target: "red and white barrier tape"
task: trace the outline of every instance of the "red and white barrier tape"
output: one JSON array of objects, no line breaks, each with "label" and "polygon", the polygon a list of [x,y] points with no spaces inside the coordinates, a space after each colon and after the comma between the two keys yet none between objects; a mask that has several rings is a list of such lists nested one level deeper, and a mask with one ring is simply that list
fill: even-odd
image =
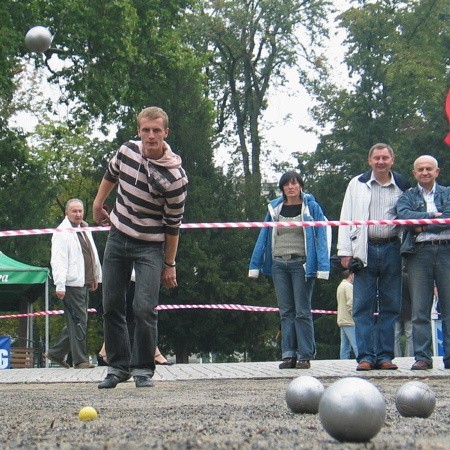
[{"label": "red and white barrier tape", "polygon": [[[160,311],[165,310],[195,309],[233,310],[236,311],[259,312],[277,312],[280,310],[275,307],[251,306],[247,305],[231,304],[208,304],[186,305],[175,305],[167,304],[157,306],[156,310]],[[4,315],[0,316],[0,319],[22,318],[27,317],[33,317],[51,315],[57,315],[64,314],[64,310],[52,310],[50,311],[43,311],[31,313]],[[312,310],[312,314],[337,314],[337,311],[319,310]],[[87,311],[90,313],[97,313],[96,309],[90,307]]]},{"label": "red and white barrier tape", "polygon": [[307,221],[285,222],[235,222],[213,223],[200,223],[182,224],[181,229],[201,229],[224,228],[264,228],[287,227],[305,227],[328,226],[339,226],[362,225],[415,225],[438,224],[450,224],[450,219],[395,219],[391,220],[368,220],[338,221]]},{"label": "red and white barrier tape", "polygon": [[[440,224],[450,224],[450,219],[395,219],[391,220],[378,220],[356,221],[309,221],[287,222],[245,222],[199,223],[181,224],[181,229],[218,229],[229,228],[233,229],[242,228],[264,228],[287,227],[304,227],[327,226],[374,225],[417,225]],[[69,231],[73,232],[88,231],[108,231],[111,227],[95,226],[88,227],[68,228],[64,229],[54,228],[19,230],[10,230],[0,231],[0,237],[22,236],[35,235],[51,234]]]},{"label": "red and white barrier tape", "polygon": [[[52,315],[59,315],[64,314],[64,310],[51,310],[49,311],[40,311],[32,313],[11,314],[7,315],[2,315],[1,314],[0,319],[21,318],[30,317],[34,317]],[[97,313],[96,309],[92,308],[88,308],[88,313]]]}]

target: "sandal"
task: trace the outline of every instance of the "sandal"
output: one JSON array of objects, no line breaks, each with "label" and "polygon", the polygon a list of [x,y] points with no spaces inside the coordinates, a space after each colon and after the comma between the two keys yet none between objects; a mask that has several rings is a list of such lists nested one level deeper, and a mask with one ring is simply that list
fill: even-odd
[{"label": "sandal", "polygon": [[106,355],[104,355],[104,356],[99,353],[97,355],[97,360],[98,366],[108,366],[108,361],[107,363]]},{"label": "sandal", "polygon": [[[169,362],[161,353],[159,353],[154,356],[154,361],[156,365],[169,365],[169,366],[174,364],[173,362]],[[160,362],[155,359],[159,357],[160,357],[164,359],[164,361]]]}]

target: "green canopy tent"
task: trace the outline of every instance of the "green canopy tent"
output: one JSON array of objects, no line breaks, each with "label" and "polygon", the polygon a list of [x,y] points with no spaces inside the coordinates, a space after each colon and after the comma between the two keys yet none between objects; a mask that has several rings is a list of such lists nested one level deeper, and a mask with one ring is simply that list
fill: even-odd
[{"label": "green canopy tent", "polygon": [[[29,314],[33,312],[33,303],[42,293],[42,285],[44,285],[45,302],[46,310],[48,310],[49,299],[48,294],[48,285],[49,269],[45,267],[38,267],[25,264],[9,257],[0,251],[0,311],[16,311]],[[19,336],[25,338],[27,343],[31,340],[33,333],[33,316],[28,316],[24,322],[26,329],[19,327]],[[46,316],[45,328],[46,336],[46,348],[48,348],[48,316]]]}]

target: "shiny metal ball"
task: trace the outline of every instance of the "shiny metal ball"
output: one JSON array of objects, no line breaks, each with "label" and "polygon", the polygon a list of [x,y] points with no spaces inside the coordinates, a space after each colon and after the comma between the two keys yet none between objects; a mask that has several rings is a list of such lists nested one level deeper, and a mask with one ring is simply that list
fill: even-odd
[{"label": "shiny metal ball", "polygon": [[53,38],[48,28],[41,26],[35,26],[29,30],[26,34],[25,39],[25,43],[27,47],[30,51],[37,52],[44,52],[50,48]]},{"label": "shiny metal ball", "polygon": [[436,402],[435,394],[425,383],[417,381],[413,381],[406,383],[399,388],[396,394],[395,401],[398,412],[405,417],[413,417],[428,418],[433,413]]},{"label": "shiny metal ball", "polygon": [[294,413],[300,413],[317,414],[320,400],[324,391],[324,388],[321,382],[312,376],[300,376],[292,381],[287,388],[285,396],[286,402],[290,410]]},{"label": "shiny metal ball", "polygon": [[342,442],[366,442],[373,438],[380,430],[384,424],[386,413],[386,407],[384,398],[377,388],[369,382],[363,379],[355,377],[348,377],[337,381],[327,388],[322,396],[319,406],[319,416],[324,429],[335,439]]}]

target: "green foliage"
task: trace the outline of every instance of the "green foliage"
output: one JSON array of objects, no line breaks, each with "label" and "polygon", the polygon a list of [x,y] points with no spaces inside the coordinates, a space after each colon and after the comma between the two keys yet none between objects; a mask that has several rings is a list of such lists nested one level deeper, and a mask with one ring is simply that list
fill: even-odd
[{"label": "green foliage", "polygon": [[[215,229],[211,230],[187,230],[182,232],[178,257],[177,272],[180,287],[175,291],[162,290],[161,303],[176,304],[236,304],[273,306],[275,301],[273,289],[265,278],[257,281],[247,279],[248,263],[256,237],[250,230],[227,230]],[[271,351],[270,337],[275,334],[279,320],[276,314],[256,314],[244,312],[231,312],[200,309],[160,312],[159,317],[160,342],[173,348],[178,355],[186,354],[186,348],[191,352],[207,354],[211,352],[229,355],[235,351],[246,353],[248,359],[263,358],[265,350]],[[189,198],[192,190],[200,189],[202,194],[197,197],[201,203],[190,206],[188,201],[187,211],[193,209],[195,217],[202,221],[239,221],[244,213],[235,207],[240,197],[232,183],[226,182],[216,170],[210,174],[208,182],[190,187]]]},{"label": "green foliage", "polygon": [[[182,156],[189,179],[188,200],[184,222],[202,221],[241,220],[245,217],[235,206],[243,198],[232,180],[226,180],[213,166],[213,105],[205,95],[205,78],[202,74],[203,56],[194,54],[177,31],[186,2],[125,0],[87,2],[77,0],[45,1],[36,0],[27,15],[27,27],[39,23],[48,26],[55,35],[52,47],[45,55],[30,55],[38,67],[45,63],[51,68],[56,66],[50,57],[55,53],[63,64],[49,76],[49,81],[60,86],[64,93],[62,100],[70,111],[67,123],[43,121],[33,134],[33,147],[30,151],[24,143],[24,163],[33,160],[46,183],[47,201],[42,211],[52,227],[59,222],[64,204],[68,197],[79,197],[85,201],[88,222],[91,203],[106,163],[117,146],[134,135],[136,128],[135,115],[141,108],[152,104],[161,106],[169,113],[170,122],[169,144]],[[266,279],[256,287],[249,285],[246,275],[248,260],[255,236],[241,229],[232,233],[227,230],[216,232],[182,232],[178,269],[181,287],[175,292],[162,291],[162,303],[196,303],[239,302],[253,305],[255,294],[264,298],[269,291]],[[160,327],[162,348],[175,350],[180,356],[197,351],[213,351],[231,353],[237,350],[252,354],[250,348],[265,345],[276,317],[259,316],[202,311],[210,320],[204,323],[198,322],[198,311],[186,313],[188,319],[178,312],[161,313]],[[111,143],[93,138],[89,130],[99,120],[105,131],[110,123],[119,128],[115,142]],[[99,348],[100,322],[98,317],[91,317],[89,339],[91,351]],[[95,236],[101,254],[104,237],[103,233]],[[47,236],[45,255],[49,260],[49,240]],[[100,304],[97,292],[92,302]],[[227,333],[217,333],[218,329],[227,329]],[[52,336],[58,331],[58,327],[52,328]],[[24,0],[24,6],[31,6],[30,2]]]},{"label": "green foliage", "polygon": [[85,204],[85,220],[89,221],[91,204],[96,192],[105,168],[105,158],[112,154],[115,147],[111,143],[99,140],[91,136],[89,130],[85,127],[70,127],[63,123],[52,122],[38,125],[34,134],[35,147],[31,150],[30,155],[36,163],[40,165],[40,173],[48,179],[52,186],[52,191],[54,206],[51,211],[50,220],[56,222],[64,215],[65,203],[71,198],[80,198]]},{"label": "green foliage", "polygon": [[166,100],[172,75],[181,68],[176,65],[183,60],[183,54],[176,30],[182,12],[187,2],[149,0],[145,1],[122,0],[89,2],[79,0],[67,2],[67,8],[62,14],[59,2],[47,2],[47,15],[53,18],[53,27],[57,33],[54,44],[67,50],[58,56],[68,63],[63,70],[54,74],[53,81],[60,82],[63,78],[66,82],[67,101],[76,101],[80,106],[75,110],[76,120],[87,122],[93,117],[101,119],[104,124],[113,123],[130,127],[128,137],[135,128],[135,115],[143,106],[158,105],[168,110]]},{"label": "green foliage", "polygon": [[[329,219],[338,220],[342,201],[348,182],[353,176],[368,170],[367,157],[369,148],[376,142],[385,142],[392,146],[396,154],[395,168],[407,176],[411,173],[413,160],[422,154],[431,154],[437,157],[443,170],[439,181],[445,185],[449,184],[450,170],[447,156],[448,150],[442,141],[447,129],[443,108],[446,91],[449,84],[448,63],[449,30],[447,25],[449,12],[445,1],[410,1],[394,2],[390,1],[360,2],[361,6],[350,8],[339,17],[340,24],[347,32],[346,43],[348,47],[345,60],[351,79],[351,85],[346,89],[336,87],[322,80],[312,86],[318,103],[312,111],[319,125],[330,128],[329,132],[321,135],[319,145],[314,153],[296,155],[304,175],[306,188],[316,196]],[[332,342],[339,342],[338,327],[330,323],[331,317],[316,318],[316,335],[318,343],[318,357],[337,357],[338,351]],[[326,286],[327,293],[316,286],[314,297],[315,305],[321,304],[326,309],[335,309],[334,297],[337,284],[333,279]],[[335,239],[338,231],[335,227],[333,231]]]},{"label": "green foliage", "polygon": [[214,99],[217,113],[216,121],[217,131],[228,147],[234,147],[241,156],[241,172],[245,179],[246,196],[243,205],[249,219],[253,217],[253,205],[257,202],[261,192],[261,157],[264,144],[260,127],[260,119],[267,107],[268,88],[272,85],[285,83],[284,69],[294,66],[301,58],[303,67],[315,67],[310,62],[315,59],[314,50],[319,43],[321,35],[325,34],[324,21],[327,5],[325,1],[288,2],[281,0],[271,0],[256,2],[243,2],[234,0],[220,1],[205,1],[196,2],[192,11],[186,18],[186,35],[199,55],[207,55],[208,59],[205,63],[208,85],[208,95]]},{"label": "green foliage", "polygon": [[8,109],[11,100],[15,90],[14,77],[21,69],[21,63],[18,54],[23,45],[24,34],[22,34],[20,29],[17,29],[17,25],[22,19],[21,15],[22,9],[20,4],[15,4],[16,8],[12,8],[8,2],[1,2],[0,7],[0,101],[1,121],[10,114],[4,114]]},{"label": "green foliage", "polygon": [[[442,106],[448,85],[448,13],[445,0],[359,2],[338,18],[347,35],[346,62],[351,79],[351,88],[338,88],[328,82],[326,61],[315,52],[325,31],[324,20],[329,3],[324,1],[298,2],[267,0],[261,2],[146,0],[101,0],[90,2],[79,0],[4,0],[0,7],[0,182],[0,228],[7,229],[55,227],[62,218],[64,202],[73,195],[84,200],[89,223],[91,203],[106,164],[118,145],[136,135],[135,115],[144,106],[159,105],[171,116],[169,143],[182,157],[190,181],[184,222],[207,222],[261,220],[265,211],[265,200],[260,195],[260,157],[265,152],[259,121],[267,106],[268,85],[284,82],[284,69],[300,62],[299,79],[316,95],[317,105],[312,112],[318,124],[326,129],[314,154],[297,154],[307,190],[315,195],[329,219],[338,219],[342,198],[349,179],[367,168],[367,150],[377,141],[391,143],[397,155],[396,168],[408,175],[415,157],[428,152],[437,157],[443,169],[440,181],[449,185],[449,162],[442,140],[448,130]],[[213,230],[182,231],[177,266],[180,288],[173,291],[162,290],[161,303],[184,304],[234,303],[275,306],[274,290],[269,279],[248,280],[246,271],[258,230]],[[215,353],[220,360],[236,358],[235,351],[253,361],[279,357],[275,337],[279,321],[278,314],[201,310],[160,312],[160,340],[163,351],[174,350],[182,361],[190,352]],[[67,121],[49,122],[53,105],[32,105],[33,89],[12,100],[24,69],[35,64],[34,85],[39,85],[38,76],[46,66],[53,70],[48,79],[64,91],[60,101],[68,110]],[[10,256],[33,265],[48,265],[50,257],[50,235],[1,239],[1,250]],[[339,335],[334,316],[315,317],[318,358],[337,357]],[[55,36],[51,50],[43,54],[27,54],[23,40],[26,31],[38,23],[49,27]],[[9,127],[8,120],[15,111],[35,108],[41,123],[30,136]],[[313,308],[335,310],[336,279],[325,282],[316,282]],[[213,164],[213,149],[224,142],[235,149],[237,163],[226,177]],[[91,353],[101,345],[101,317],[91,316],[89,339]],[[114,142],[98,140],[91,131],[99,126],[104,132],[114,125],[118,131]],[[53,338],[63,323],[63,317],[51,317]],[[96,233],[95,239],[101,256],[107,233]],[[43,336],[43,319],[36,319],[36,334]],[[91,305],[100,305],[101,291],[94,294]],[[59,309],[58,303],[52,298],[50,307]]]},{"label": "green foliage", "polygon": [[[45,227],[47,225],[46,218],[46,210],[49,204],[49,187],[47,178],[40,174],[40,166],[28,156],[28,150],[25,136],[19,132],[7,128],[3,126],[0,132],[0,190],[2,197],[0,204],[0,229],[9,230]],[[2,238],[1,244],[1,250],[9,256],[23,261],[32,265],[46,265],[47,261],[46,254],[41,252],[45,244],[45,240],[43,236],[38,237]],[[30,247],[30,241],[34,242]]]},{"label": "green foliage", "polygon": [[[448,51],[449,33],[445,18],[449,16],[445,1],[408,1],[402,2],[380,1],[363,4],[359,7],[351,8],[340,16],[340,24],[347,32],[346,42],[348,49],[345,60],[353,83],[349,89],[338,89],[328,84],[318,84],[314,86],[319,104],[312,110],[316,120],[323,126],[331,124],[331,131],[322,136],[316,152],[302,157],[306,175],[314,179],[315,192],[323,199],[330,218],[338,218],[338,205],[342,200],[346,184],[350,178],[367,169],[367,152],[375,142],[387,142],[393,147],[397,157],[396,168],[406,175],[411,173],[412,164],[415,158],[422,154],[432,154],[437,157],[444,169],[440,182],[448,185],[449,176],[447,150],[442,140],[446,133],[447,127],[443,109],[445,94],[449,83],[448,64]],[[333,186],[334,195],[330,197],[330,186]],[[334,180],[331,185],[331,177],[335,175]]]}]

